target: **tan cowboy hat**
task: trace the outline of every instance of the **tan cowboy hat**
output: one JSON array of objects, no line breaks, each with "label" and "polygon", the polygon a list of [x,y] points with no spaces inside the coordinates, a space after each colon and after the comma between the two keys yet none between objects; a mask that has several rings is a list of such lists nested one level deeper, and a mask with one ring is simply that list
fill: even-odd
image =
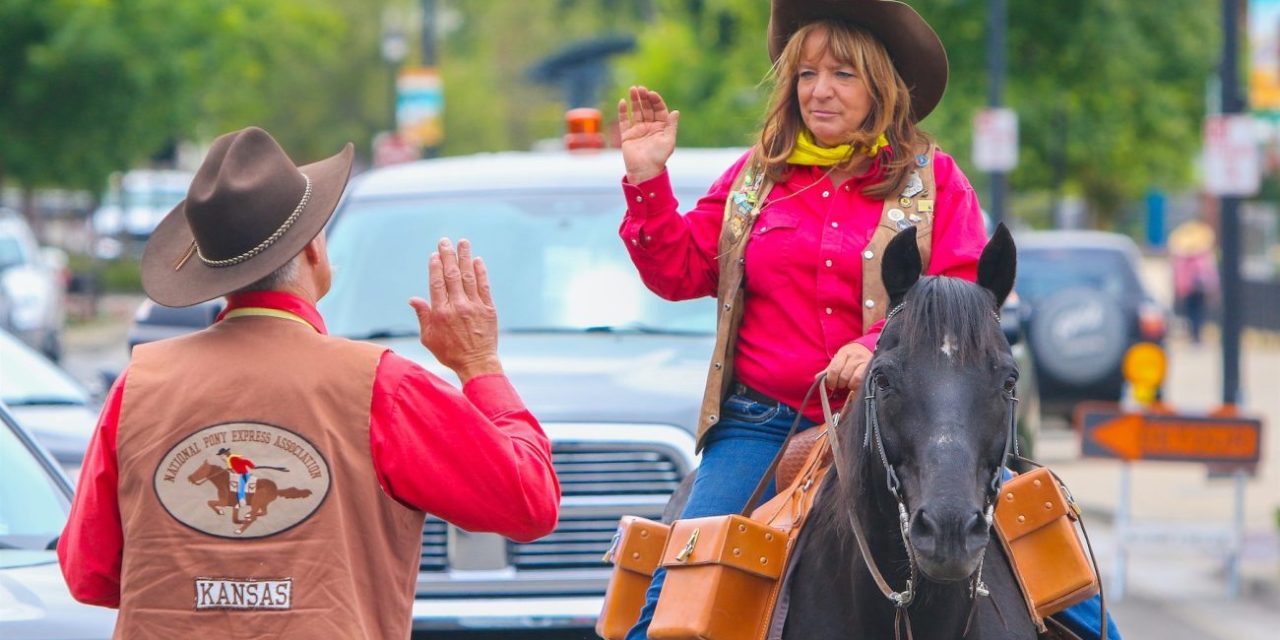
[{"label": "tan cowboy hat", "polygon": [[337,155],[298,168],[268,132],[254,126],[220,136],[214,142],[183,200],[160,222],[148,241],[142,257],[142,284],[147,294],[159,304],[175,307],[189,306],[230,293],[263,278],[292,259],[323,229],[344,191],[352,166],[353,146],[350,142]]},{"label": "tan cowboy hat", "polygon": [[912,114],[915,121],[923,120],[940,102],[947,84],[949,70],[946,51],[938,35],[914,9],[902,2],[891,0],[773,0],[768,33],[769,58],[775,63],[792,35],[805,24],[822,20],[831,20],[851,23],[868,31],[884,45],[898,72],[911,92]]},{"label": "tan cowboy hat", "polygon": [[1206,252],[1212,249],[1216,239],[1216,235],[1211,227],[1203,222],[1196,220],[1192,220],[1183,223],[1176,227],[1170,234],[1168,240],[1169,252],[1174,255],[1193,255]]}]

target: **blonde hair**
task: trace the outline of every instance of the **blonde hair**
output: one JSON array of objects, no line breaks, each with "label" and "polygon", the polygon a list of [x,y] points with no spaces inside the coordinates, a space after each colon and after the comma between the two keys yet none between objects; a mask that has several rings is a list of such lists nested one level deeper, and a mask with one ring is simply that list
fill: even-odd
[{"label": "blonde hair", "polygon": [[[912,119],[910,92],[881,42],[865,30],[848,23],[833,21],[817,21],[803,26],[791,36],[769,75],[774,84],[764,125],[760,134],[759,143],[768,176],[775,181],[786,180],[788,169],[787,159],[795,148],[797,135],[805,128],[797,93],[797,83],[805,39],[815,32],[824,37],[823,45],[838,61],[851,66],[866,85],[871,99],[871,108],[860,129],[852,133],[849,143],[856,147],[870,148],[882,132],[888,140],[893,153],[883,149],[879,155],[885,178],[863,189],[863,194],[878,199],[889,197],[915,163],[915,154],[924,153],[931,141]],[[855,162],[856,155],[837,167],[844,170]]]}]

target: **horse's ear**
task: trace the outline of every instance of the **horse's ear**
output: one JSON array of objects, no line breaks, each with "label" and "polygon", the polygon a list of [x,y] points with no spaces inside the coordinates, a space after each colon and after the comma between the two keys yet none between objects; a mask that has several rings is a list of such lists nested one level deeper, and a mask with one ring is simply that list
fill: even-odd
[{"label": "horse's ear", "polygon": [[906,293],[920,278],[923,266],[916,239],[917,231],[915,226],[911,226],[898,233],[889,243],[884,252],[881,267],[881,277],[889,299],[889,309],[895,308],[902,300]]},{"label": "horse's ear", "polygon": [[1016,247],[1011,234],[1004,224],[1000,223],[982,252],[978,264],[978,274],[977,283],[991,292],[995,296],[997,310],[1001,307],[1012,290],[1016,275]]}]

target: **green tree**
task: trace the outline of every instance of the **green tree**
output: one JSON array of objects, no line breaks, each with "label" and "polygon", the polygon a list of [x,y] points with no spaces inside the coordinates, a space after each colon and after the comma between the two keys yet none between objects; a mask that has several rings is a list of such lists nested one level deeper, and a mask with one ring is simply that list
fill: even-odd
[{"label": "green tree", "polygon": [[367,101],[366,59],[377,56],[376,35],[380,2],[372,3],[373,17],[365,16],[339,0],[316,3],[305,0],[183,0],[0,0],[0,105],[0,181],[11,180],[27,189],[54,185],[100,191],[111,172],[134,167],[177,139],[205,140],[228,129],[253,123],[268,126],[294,154],[310,159],[333,153],[345,139],[369,139],[371,108],[387,109],[385,92]]},{"label": "green tree", "polygon": [[[1218,25],[1216,4],[1195,0],[1167,0],[1157,3],[1137,3],[1126,0],[1010,0],[1005,103],[1019,112],[1021,162],[1012,175],[1013,189],[1022,193],[1052,190],[1061,173],[1064,190],[1084,196],[1102,222],[1114,219],[1123,204],[1152,187],[1177,188],[1191,181],[1204,111],[1205,85],[1216,59]],[[642,84],[661,91],[672,107],[682,110],[681,145],[715,146],[748,144],[760,123],[769,86],[761,83],[769,68],[765,40],[769,3],[757,0],[656,0],[657,18],[640,31],[640,50],[620,62],[613,98],[604,106],[609,110],[628,84]],[[910,3],[935,27],[947,48],[951,73],[945,100],[923,125],[958,161],[979,187],[986,179],[969,164],[973,114],[986,104],[986,3],[974,0],[918,0]]]},{"label": "green tree", "polygon": [[605,34],[635,32],[646,15],[648,2],[632,0],[452,0],[441,3],[441,10],[453,13],[457,27],[445,37],[440,57],[445,96],[444,125],[446,135],[441,151],[446,154],[528,148],[537,140],[561,135],[564,130],[563,118],[565,106],[557,88],[536,85],[529,80],[528,69],[543,58],[576,41]]}]

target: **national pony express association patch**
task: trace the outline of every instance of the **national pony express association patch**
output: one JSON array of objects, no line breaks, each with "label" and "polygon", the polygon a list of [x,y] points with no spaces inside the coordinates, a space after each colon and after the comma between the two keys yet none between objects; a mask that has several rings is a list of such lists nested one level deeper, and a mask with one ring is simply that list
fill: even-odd
[{"label": "national pony express association patch", "polygon": [[237,422],[210,426],[182,438],[161,459],[153,477],[156,496],[168,513],[186,526],[210,535],[227,538],[262,538],[282,532],[308,519],[323,502],[330,488],[331,476],[327,461],[309,441],[290,430],[261,423]]}]

